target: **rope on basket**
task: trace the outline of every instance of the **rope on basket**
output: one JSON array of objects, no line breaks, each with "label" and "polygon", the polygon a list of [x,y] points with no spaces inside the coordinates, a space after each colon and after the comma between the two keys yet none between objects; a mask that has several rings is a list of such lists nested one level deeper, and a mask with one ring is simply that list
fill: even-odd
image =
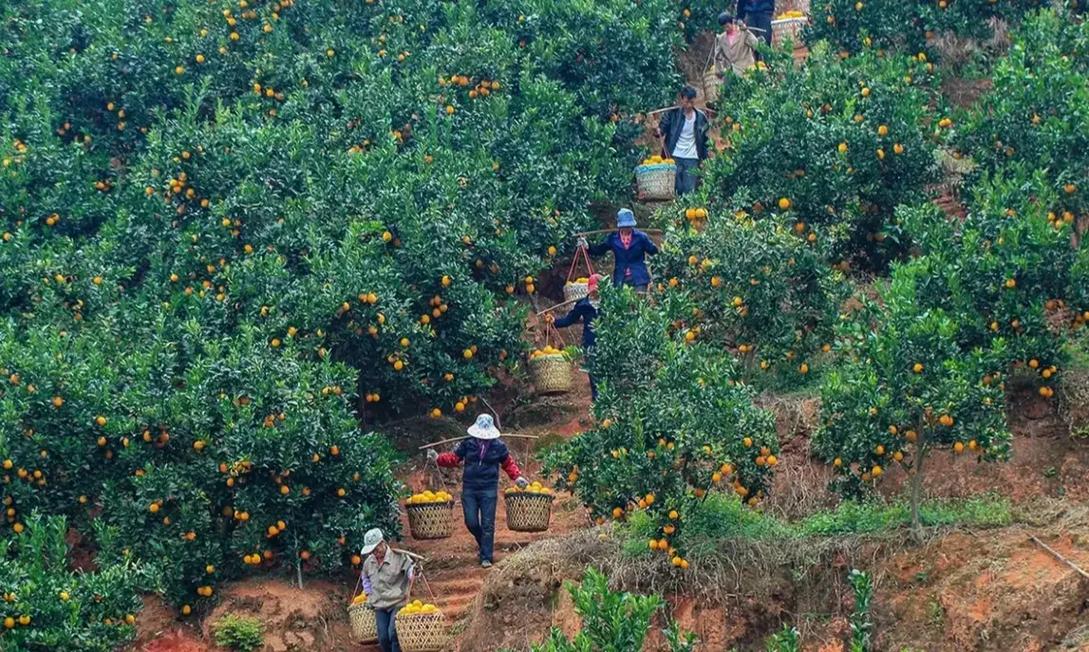
[{"label": "rope on basket", "polygon": [[577,246],[576,251],[572,258],[571,264],[567,276],[566,281],[570,282],[575,277],[574,273],[581,254],[581,258],[585,263],[588,272],[587,277],[592,276],[594,272],[593,266],[587,248],[581,246]]}]

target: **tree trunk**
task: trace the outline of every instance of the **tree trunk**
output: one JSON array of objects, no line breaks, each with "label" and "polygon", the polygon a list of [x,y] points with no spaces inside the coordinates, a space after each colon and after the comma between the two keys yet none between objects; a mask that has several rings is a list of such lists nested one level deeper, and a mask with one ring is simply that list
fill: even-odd
[{"label": "tree trunk", "polygon": [[911,533],[915,543],[920,543],[922,539],[922,528],[919,516],[919,508],[921,500],[922,481],[923,469],[925,458],[929,451],[929,447],[925,442],[921,441],[913,464],[910,485],[911,523]]}]

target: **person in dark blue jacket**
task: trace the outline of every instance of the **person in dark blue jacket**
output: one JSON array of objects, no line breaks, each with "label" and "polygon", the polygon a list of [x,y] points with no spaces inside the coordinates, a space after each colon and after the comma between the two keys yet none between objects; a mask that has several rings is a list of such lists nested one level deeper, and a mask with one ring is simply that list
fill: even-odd
[{"label": "person in dark blue jacket", "polygon": [[617,232],[610,234],[603,242],[586,248],[591,256],[599,256],[609,251],[613,252],[615,264],[612,280],[615,286],[629,285],[642,292],[646,291],[651,279],[645,260],[646,255],[655,255],[659,250],[647,234],[636,229],[636,221],[631,210],[625,208],[618,211],[617,224]]},{"label": "person in dark blue jacket", "polygon": [[[743,19],[745,24],[751,28],[756,28],[757,34],[760,38],[764,39],[769,47],[772,45],[772,19],[775,9],[775,0],[737,0],[736,16]],[[757,60],[761,60],[761,56],[757,52]]]},{"label": "person in dark blue jacket", "polygon": [[[549,312],[545,318],[559,328],[571,326],[581,321],[583,325],[581,344],[584,356],[589,357],[595,343],[595,335],[593,322],[598,315],[599,303],[598,285],[603,276],[594,273],[588,280],[588,295],[578,300],[572,309],[564,316],[557,319]],[[596,383],[592,374],[588,374],[592,399],[596,401],[597,395]]]},{"label": "person in dark blue jacket", "polygon": [[478,415],[475,424],[467,429],[469,437],[460,441],[453,452],[439,454],[433,449],[428,450],[428,458],[439,466],[453,468],[464,464],[461,496],[465,525],[477,540],[481,566],[488,569],[493,563],[494,538],[500,466],[520,489],[529,485],[528,480],[522,473],[495,425],[491,414]]}]

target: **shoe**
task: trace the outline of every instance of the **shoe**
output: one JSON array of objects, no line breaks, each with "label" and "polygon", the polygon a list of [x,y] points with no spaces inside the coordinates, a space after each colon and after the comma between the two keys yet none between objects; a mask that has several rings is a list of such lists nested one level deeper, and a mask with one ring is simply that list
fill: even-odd
[{"label": "shoe", "polygon": [[492,567],[492,562],[488,560],[482,560],[481,563],[481,567],[484,568],[488,568]]}]

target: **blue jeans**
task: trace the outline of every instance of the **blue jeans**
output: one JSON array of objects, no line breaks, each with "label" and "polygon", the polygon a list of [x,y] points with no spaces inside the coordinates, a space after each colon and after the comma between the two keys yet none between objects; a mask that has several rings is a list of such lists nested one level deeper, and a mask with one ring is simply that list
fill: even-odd
[{"label": "blue jeans", "polygon": [[382,652],[400,652],[401,650],[397,636],[395,624],[395,617],[398,607],[394,607],[387,609],[375,609],[377,624],[378,643]]},{"label": "blue jeans", "polygon": [[694,191],[696,184],[696,173],[700,163],[699,159],[677,158],[675,156],[674,160],[677,168],[675,180],[675,190],[677,195],[680,196]]},{"label": "blue jeans", "polygon": [[477,541],[480,561],[493,562],[493,555],[496,511],[497,503],[497,488],[493,487],[489,489],[465,489],[461,495],[465,525]]},{"label": "blue jeans", "polygon": [[[758,38],[764,40],[769,47],[772,45],[772,12],[747,12],[744,19],[747,26],[763,30],[762,32],[753,32]],[[757,61],[762,60],[762,56],[758,51],[754,56]]]}]

